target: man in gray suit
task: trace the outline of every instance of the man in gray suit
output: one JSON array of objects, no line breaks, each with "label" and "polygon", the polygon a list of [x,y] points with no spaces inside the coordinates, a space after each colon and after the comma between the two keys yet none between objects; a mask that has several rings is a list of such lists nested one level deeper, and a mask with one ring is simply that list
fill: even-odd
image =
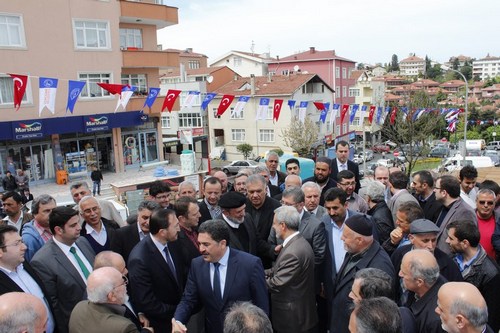
[{"label": "man in gray suit", "polygon": [[55,207],[49,217],[50,229],[54,236],[36,253],[31,262],[32,266],[45,284],[49,303],[51,303],[59,332],[67,333],[70,315],[75,305],[86,298],[86,281],[92,270],[95,255],[89,243],[84,237],[80,237],[81,225],[80,227],[78,212],[69,207]]},{"label": "man in gray suit", "polygon": [[389,174],[389,188],[392,195],[391,199],[389,200],[387,204],[392,214],[394,225],[396,227],[397,216],[396,215],[400,205],[405,202],[412,201],[418,204],[417,199],[412,195],[411,195],[407,189],[409,179],[407,175],[401,171],[396,171]]},{"label": "man in gray suit", "polygon": [[477,226],[477,219],[475,211],[466,203],[460,198],[460,183],[458,179],[450,175],[445,175],[438,178],[434,188],[434,192],[436,196],[436,200],[442,203],[443,207],[436,221],[436,224],[440,229],[437,236],[437,248],[449,255],[451,255],[451,251],[450,247],[446,242],[448,235],[447,227],[452,221],[463,220],[468,220],[473,221]]},{"label": "man in gray suit", "polygon": [[301,190],[304,192],[305,200],[305,209],[311,214],[315,216],[320,220],[325,215],[327,215],[327,211],[324,207],[319,205],[320,201],[321,191],[321,187],[317,183],[310,181],[303,183]]},{"label": "man in gray suit", "polygon": [[271,317],[274,329],[279,333],[292,333],[313,332],[318,322],[315,304],[314,289],[314,254],[309,244],[299,233],[300,216],[296,209],[290,206],[284,206],[276,209],[273,224],[273,229],[279,239],[283,240],[283,247],[278,256],[274,267],[266,271],[266,283],[271,294]]}]

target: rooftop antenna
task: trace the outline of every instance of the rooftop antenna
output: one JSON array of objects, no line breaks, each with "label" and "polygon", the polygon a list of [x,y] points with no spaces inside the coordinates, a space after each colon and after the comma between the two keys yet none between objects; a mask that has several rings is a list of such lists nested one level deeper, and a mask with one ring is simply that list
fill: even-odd
[{"label": "rooftop antenna", "polygon": [[252,55],[254,55],[254,50],[255,44],[253,40],[252,39],[251,48],[250,47]]}]

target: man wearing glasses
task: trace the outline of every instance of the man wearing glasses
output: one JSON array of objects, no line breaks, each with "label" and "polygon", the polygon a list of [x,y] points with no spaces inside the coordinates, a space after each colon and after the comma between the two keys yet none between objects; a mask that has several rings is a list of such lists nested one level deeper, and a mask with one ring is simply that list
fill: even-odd
[{"label": "man wearing glasses", "polygon": [[482,189],[478,191],[476,198],[476,213],[480,237],[480,244],[489,257],[498,262],[500,253],[500,216],[495,213],[495,209],[496,195],[491,189]]},{"label": "man wearing glasses", "polygon": [[[88,299],[78,303],[72,311],[69,323],[69,331],[76,333],[83,332],[87,333],[102,332],[139,332],[135,324],[125,316],[126,307],[123,305],[128,301],[127,286],[128,282],[127,278],[114,268],[110,267],[103,267],[93,271],[88,278],[87,289]],[[151,327],[145,327],[140,332],[152,332]]]},{"label": "man wearing glasses", "polygon": [[173,207],[170,203],[170,199],[171,191],[170,187],[165,183],[161,181],[156,181],[151,184],[151,185],[149,189],[149,194],[152,200],[158,203],[162,208],[167,209],[173,209]]},{"label": "man wearing glasses", "polygon": [[361,197],[354,191],[356,187],[356,181],[355,176],[353,172],[349,170],[342,170],[337,175],[337,186],[342,189],[346,192],[348,196],[347,201],[349,204],[349,208],[350,210],[366,214],[368,210],[368,205],[365,200]]},{"label": "man wearing glasses", "polygon": [[2,225],[0,228],[0,295],[12,292],[24,292],[33,295],[42,301],[46,309],[48,315],[48,319],[46,333],[53,333],[55,326],[54,318],[52,314],[52,310],[48,302],[48,296],[42,281],[29,264],[24,258],[27,248],[18,232],[17,228],[9,225]]}]

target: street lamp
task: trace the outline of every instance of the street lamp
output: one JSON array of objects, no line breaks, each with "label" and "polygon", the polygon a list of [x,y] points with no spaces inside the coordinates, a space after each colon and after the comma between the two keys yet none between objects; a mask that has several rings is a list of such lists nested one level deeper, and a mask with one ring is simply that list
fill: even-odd
[{"label": "street lamp", "polygon": [[441,65],[441,69],[452,71],[459,74],[463,79],[465,83],[465,90],[466,88],[465,95],[465,109],[464,130],[464,150],[463,159],[465,163],[466,153],[466,146],[467,134],[468,114],[468,82],[464,74],[461,72],[457,70],[451,68],[445,65]]}]

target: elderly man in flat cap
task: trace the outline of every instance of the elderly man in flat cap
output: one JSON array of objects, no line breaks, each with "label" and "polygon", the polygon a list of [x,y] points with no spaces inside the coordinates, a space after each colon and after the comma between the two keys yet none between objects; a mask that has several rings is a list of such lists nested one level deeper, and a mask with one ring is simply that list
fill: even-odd
[{"label": "elderly man in flat cap", "polygon": [[221,208],[221,215],[215,218],[224,220],[228,226],[230,231],[230,241],[231,247],[254,255],[257,255],[258,244],[266,242],[260,242],[257,234],[257,230],[253,220],[249,213],[246,213],[246,197],[239,192],[231,191],[222,195],[218,203]]},{"label": "elderly man in flat cap", "polygon": [[373,237],[373,221],[366,215],[359,214],[348,218],[345,222],[341,239],[342,239],[347,254],[337,276],[334,295],[332,303],[332,315],[330,323],[330,333],[348,332],[348,328],[349,320],[352,309],[351,305],[352,301],[349,296],[356,272],[364,268],[368,267],[381,269],[390,275],[394,280],[395,274],[394,268],[387,253],[385,251]]},{"label": "elderly man in flat cap", "polygon": [[[427,219],[416,219],[410,225],[410,232],[408,237],[411,243],[398,248],[391,256],[391,260],[396,270],[400,267],[404,255],[414,249],[422,249],[430,251],[434,256],[439,266],[441,275],[449,281],[463,281],[463,279],[458,266],[448,255],[436,247],[437,237],[439,230],[435,223]],[[402,283],[399,283],[396,289],[396,302],[401,305],[405,304],[409,293],[402,289]]]}]

